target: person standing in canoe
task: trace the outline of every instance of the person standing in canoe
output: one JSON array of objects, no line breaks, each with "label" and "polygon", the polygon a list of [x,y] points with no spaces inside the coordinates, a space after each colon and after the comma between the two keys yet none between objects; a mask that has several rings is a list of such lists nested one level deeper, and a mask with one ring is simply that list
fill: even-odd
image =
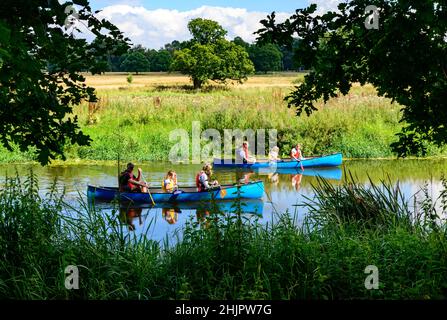
[{"label": "person standing in canoe", "polygon": [[247,141],[242,142],[242,146],[236,150],[236,162],[239,163],[248,164],[252,164],[256,162],[256,158],[250,155],[249,154],[249,145]]},{"label": "person standing in canoe", "polygon": [[290,157],[294,160],[299,162],[301,167],[301,170],[304,171],[303,164],[302,166],[301,160],[305,159],[304,158],[302,154],[301,147],[302,147],[301,144],[297,144],[294,148],[293,147],[290,153]]},{"label": "person standing in canoe", "polygon": [[134,163],[127,163],[127,169],[120,174],[119,181],[119,186],[120,192],[147,192],[147,188],[149,185],[142,180],[141,175],[142,177],[142,172],[141,168],[138,168],[138,178],[133,173],[134,167]]},{"label": "person standing in canoe", "polygon": [[165,178],[162,183],[162,188],[164,192],[168,192],[171,193],[177,190],[178,189],[177,182],[177,176],[175,171],[171,170],[169,170]]},{"label": "person standing in canoe", "polygon": [[205,192],[209,190],[213,189],[219,186],[219,184],[217,180],[215,180],[211,181],[212,172],[212,168],[211,164],[205,164],[202,169],[196,176],[196,185],[199,193],[200,192]]}]

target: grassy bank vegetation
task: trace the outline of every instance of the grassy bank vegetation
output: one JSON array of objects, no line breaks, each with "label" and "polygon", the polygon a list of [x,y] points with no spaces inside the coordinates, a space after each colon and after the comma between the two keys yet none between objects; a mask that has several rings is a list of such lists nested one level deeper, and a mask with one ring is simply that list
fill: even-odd
[{"label": "grassy bank vegetation", "polygon": [[[0,298],[33,299],[65,299],[71,298],[94,299],[349,299],[438,299],[447,297],[447,267],[446,224],[438,218],[447,211],[447,182],[437,204],[428,196],[416,203],[402,197],[399,189],[386,183],[368,188],[352,180],[335,187],[321,181],[315,187],[316,197],[304,204],[310,212],[303,227],[294,225],[292,216],[284,212],[278,216],[278,222],[272,225],[262,225],[238,212],[234,214],[212,213],[205,223],[190,222],[182,232],[182,239],[167,247],[151,240],[146,233],[140,236],[130,233],[119,222],[116,212],[108,213],[98,211],[90,206],[81,204],[77,211],[67,207],[60,195],[52,193],[44,198],[39,197],[35,176],[20,184],[17,179],[10,179],[0,194]],[[67,265],[78,265],[80,274],[79,290],[66,290],[64,286],[64,270]],[[376,265],[379,271],[379,290],[366,290],[364,284],[367,275],[363,272],[367,265]]]},{"label": "grassy bank vegetation", "polygon": [[[67,146],[66,153],[69,159],[100,160],[115,160],[119,149],[128,159],[139,160],[166,160],[170,150],[174,143],[169,141],[169,131],[176,129],[185,129],[191,133],[193,121],[200,121],[202,129],[213,128],[219,130],[223,137],[223,129],[278,129],[278,144],[285,156],[294,142],[302,142],[305,154],[312,155],[341,151],[347,158],[373,158],[394,156],[389,146],[396,139],[394,135],[401,130],[399,106],[386,99],[377,97],[375,90],[370,86],[354,86],[349,95],[331,99],[327,105],[319,104],[319,111],[310,117],[296,117],[293,110],[287,108],[283,98],[292,88],[293,84],[299,84],[303,78],[303,74],[288,74],[260,76],[253,76],[246,84],[223,87],[209,86],[198,92],[190,90],[187,77],[175,75],[170,76],[149,74],[134,77],[135,82],[128,86],[125,74],[89,77],[88,82],[98,88],[98,94],[101,98],[94,111],[89,113],[88,102],[75,108],[74,112],[78,117],[83,131],[89,134],[93,140],[90,147]],[[0,162],[18,162],[32,159],[32,153],[6,152],[0,152]],[[446,155],[446,150],[429,146],[429,156]]]}]

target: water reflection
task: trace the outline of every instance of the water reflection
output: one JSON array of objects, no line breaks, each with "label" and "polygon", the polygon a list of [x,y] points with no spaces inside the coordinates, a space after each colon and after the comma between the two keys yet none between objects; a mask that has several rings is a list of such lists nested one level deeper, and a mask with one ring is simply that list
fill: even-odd
[{"label": "water reflection", "polygon": [[[216,179],[222,184],[230,184],[239,181],[254,180],[259,179],[263,181],[266,193],[263,200],[258,204],[259,210],[250,210],[246,208],[247,212],[256,211],[262,215],[258,218],[262,224],[274,220],[276,212],[282,213],[288,211],[292,214],[296,213],[300,222],[306,215],[304,208],[295,206],[303,203],[306,197],[314,197],[312,186],[316,184],[318,175],[329,180],[334,185],[342,183],[343,175],[349,172],[362,183],[369,184],[369,177],[377,184],[384,179],[389,180],[393,183],[400,182],[400,187],[406,198],[410,198],[418,192],[425,182],[429,183],[431,194],[436,199],[442,188],[440,181],[441,174],[447,171],[447,159],[430,160],[426,159],[409,160],[365,160],[345,161],[342,168],[322,169],[305,168],[302,172],[295,169],[281,170],[238,171],[226,169],[215,170]],[[38,177],[42,196],[48,191],[55,178],[57,178],[60,188],[66,188],[66,201],[75,206],[79,205],[78,200],[79,194],[86,198],[86,189],[88,184],[103,186],[117,186],[117,165],[63,165],[44,167],[36,165],[0,165],[0,188],[6,175],[13,176],[17,170],[20,176],[26,176],[31,168]],[[143,208],[142,212],[135,210],[128,215],[121,216],[123,223],[131,222],[136,233],[143,232],[145,227],[150,225],[152,232],[151,236],[155,239],[162,239],[187,223],[190,218],[201,220],[207,215],[209,208],[194,205],[187,207],[180,205],[174,206],[176,214],[166,213],[163,217],[163,207]],[[190,186],[195,184],[195,175],[200,169],[201,165],[174,165],[168,162],[140,163],[149,183],[154,186],[160,186],[167,170],[176,170],[179,186]],[[110,204],[102,209],[110,211]],[[224,202],[223,206],[232,207]]]},{"label": "water reflection", "polygon": [[[172,204],[168,203],[159,203],[154,206],[148,205],[135,205],[121,206],[119,211],[120,213],[120,220],[123,224],[128,225],[129,231],[136,231],[137,225],[142,229],[144,223],[143,210],[145,210],[147,215],[161,213],[161,219],[169,225],[174,225],[179,221],[179,217],[184,211],[186,215],[194,213],[199,224],[204,223],[211,213],[227,213],[232,214],[240,212],[247,216],[252,215],[262,218],[264,205],[263,200],[251,199],[243,199],[239,201],[221,201],[213,203],[205,202],[196,202]],[[112,210],[115,204],[102,202],[94,205],[101,210]]]},{"label": "water reflection", "polygon": [[138,220],[138,225],[141,226],[143,225],[143,220],[142,216],[143,208],[139,207],[121,207],[120,210],[120,220],[123,224],[127,224],[129,228],[130,231],[134,231],[136,229],[135,222],[134,220]]},{"label": "water reflection", "polygon": [[162,216],[164,220],[170,224],[175,224],[178,220],[178,213],[182,212],[177,208],[162,208]]}]

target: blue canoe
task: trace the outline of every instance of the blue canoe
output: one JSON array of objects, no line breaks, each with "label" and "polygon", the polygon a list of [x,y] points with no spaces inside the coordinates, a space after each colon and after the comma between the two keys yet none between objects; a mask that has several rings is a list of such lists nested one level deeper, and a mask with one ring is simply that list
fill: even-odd
[{"label": "blue canoe", "polygon": [[[197,192],[197,187],[180,187],[178,193],[166,193],[160,188],[153,187],[149,188],[152,196],[155,203],[175,203],[195,201],[227,200],[232,200],[240,198],[247,199],[259,199],[263,197],[264,191],[264,186],[262,181],[256,181],[245,184],[231,185],[224,185],[217,189],[205,192]],[[87,193],[89,200],[112,201],[119,196],[121,201],[136,203],[152,203],[151,199],[148,193],[119,193],[117,187],[100,187],[88,185]]]},{"label": "blue canoe", "polygon": [[[252,164],[235,163],[235,161],[231,159],[214,159],[214,168],[242,168],[255,169],[271,167],[281,169],[300,168],[300,162],[288,158],[275,162],[271,162],[267,160],[258,160],[256,163]],[[315,167],[331,167],[340,166],[342,163],[342,153],[334,153],[334,154],[312,157],[308,157],[300,161],[304,168]]]}]

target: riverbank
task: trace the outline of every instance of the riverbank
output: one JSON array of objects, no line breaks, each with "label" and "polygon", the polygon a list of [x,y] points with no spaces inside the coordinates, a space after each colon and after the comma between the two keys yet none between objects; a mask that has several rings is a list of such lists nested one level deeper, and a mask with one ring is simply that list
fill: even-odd
[{"label": "riverbank", "polygon": [[[412,199],[403,199],[399,189],[385,185],[364,187],[353,180],[337,187],[322,182],[315,187],[316,198],[304,204],[310,213],[302,228],[294,225],[292,217],[286,213],[279,214],[276,224],[263,226],[239,212],[228,214],[211,211],[209,217],[191,221],[182,231],[182,237],[173,245],[169,245],[171,238],[162,243],[151,240],[149,233],[134,235],[120,222],[117,212],[107,213],[81,203],[77,209],[65,204],[61,195],[55,192],[43,199],[39,197],[35,176],[19,183],[13,179],[0,192],[0,249],[3,254],[0,264],[0,298],[5,299],[445,299],[447,295],[447,258],[445,220],[439,220],[439,212],[434,211],[433,199],[426,197],[413,204]],[[66,290],[66,266],[76,266],[79,273],[79,290]],[[444,196],[439,201],[447,203],[447,183],[443,180]]]},{"label": "riverbank", "polygon": [[[119,151],[121,158],[137,161],[168,160],[169,151],[176,141],[169,141],[169,135],[172,130],[184,129],[192,136],[192,121],[199,121],[202,130],[214,128],[223,136],[224,129],[277,130],[278,142],[282,155],[286,156],[294,143],[299,141],[303,146],[304,155],[315,155],[341,151],[346,158],[390,158],[395,157],[389,146],[396,139],[395,134],[401,130],[399,105],[391,104],[389,99],[378,97],[373,87],[368,85],[362,87],[355,85],[348,96],[342,96],[330,100],[326,105],[318,104],[319,110],[309,117],[304,115],[296,117],[293,110],[288,109],[283,99],[294,86],[302,81],[303,74],[286,73],[279,75],[257,76],[251,77],[247,83],[240,85],[209,87],[199,92],[195,92],[188,87],[188,78],[180,75],[152,74],[134,76],[133,84],[127,84],[125,74],[109,74],[101,76],[87,77],[87,82],[97,88],[98,96],[102,99],[89,111],[88,102],[74,108],[74,113],[78,118],[82,131],[90,135],[93,140],[91,146],[67,146],[65,152],[69,161],[86,160],[116,160]],[[0,162],[23,162],[35,159],[32,152],[23,153],[17,150],[8,153],[4,148],[0,148]],[[428,156],[447,156],[447,148],[428,147]]]}]

